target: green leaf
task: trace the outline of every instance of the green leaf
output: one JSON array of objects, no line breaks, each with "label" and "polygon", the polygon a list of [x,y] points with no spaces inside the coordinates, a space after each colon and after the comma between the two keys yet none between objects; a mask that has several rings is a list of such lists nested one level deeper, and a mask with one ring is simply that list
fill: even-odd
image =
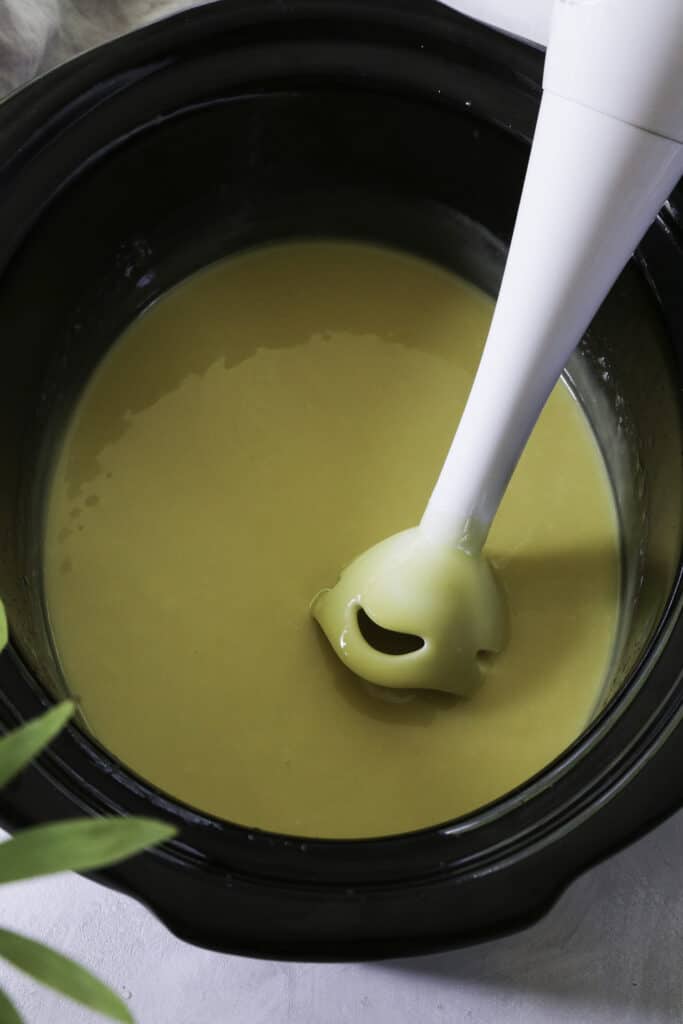
[{"label": "green leaf", "polygon": [[120,861],[145,848],[171,838],[176,832],[171,826],[146,818],[115,817],[77,819],[26,828],[0,845],[0,882],[10,882],[67,870],[79,871],[98,868]]},{"label": "green leaf", "polygon": [[40,716],[13,730],[0,739],[0,787],[4,786],[8,781],[28,764],[61,730],[74,712],[74,704],[70,701],[64,701]]},{"label": "green leaf", "polygon": [[28,938],[0,928],[0,956],[38,981],[84,1005],[124,1024],[134,1024],[131,1014],[121,999],[102,982],[81,966],[53,950]]},{"label": "green leaf", "polygon": [[9,638],[7,621],[3,603],[0,599],[0,653],[7,644]]},{"label": "green leaf", "polygon": [[0,1024],[23,1024],[22,1019],[5,993],[0,988]]}]

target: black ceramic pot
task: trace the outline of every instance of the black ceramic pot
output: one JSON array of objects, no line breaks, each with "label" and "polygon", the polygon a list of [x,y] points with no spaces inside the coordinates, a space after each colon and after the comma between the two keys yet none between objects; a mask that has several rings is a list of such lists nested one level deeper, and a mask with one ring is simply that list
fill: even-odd
[{"label": "black ceramic pot", "polygon": [[[285,236],[334,235],[381,240],[430,256],[495,291],[516,211],[540,94],[542,54],[423,0],[224,0],[171,19],[91,52],[35,82],[0,105],[0,587],[10,619],[13,646],[0,657],[0,721],[5,729],[41,711],[58,685],[41,598],[40,515],[51,446],[87,373],[126,323],[171,284],[206,262],[244,245]],[[2,818],[11,828],[82,813],[144,812],[179,825],[180,839],[96,877],[141,899],[179,936],[207,947],[273,957],[341,959],[396,955],[449,947],[519,926],[542,913],[574,875],[678,807],[683,798],[681,707],[683,647],[678,574],[681,542],[682,487],[679,354],[683,349],[683,237],[674,196],[623,274],[567,371],[594,425],[612,475],[622,525],[625,580],[620,638],[609,697],[594,723],[569,751],[526,785],[474,815],[416,833],[372,841],[311,841],[247,830],[194,812],[136,778],[77,728],[69,728],[35,766],[0,795]]]}]

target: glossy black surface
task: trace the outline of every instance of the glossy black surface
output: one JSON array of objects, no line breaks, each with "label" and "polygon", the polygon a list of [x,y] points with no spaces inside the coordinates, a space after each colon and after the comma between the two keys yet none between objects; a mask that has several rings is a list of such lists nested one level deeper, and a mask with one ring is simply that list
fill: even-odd
[{"label": "glossy black surface", "polygon": [[[8,606],[14,648],[0,657],[0,721],[5,728],[40,711],[59,684],[41,602],[39,525],[42,489],[50,452],[80,384],[122,327],[160,292],[193,269],[240,246],[287,235],[346,235],[402,245],[462,271],[494,291],[514,218],[539,99],[541,55],[426,1],[250,2],[199,8],[85,55],[33,84],[0,106],[0,356],[0,591]],[[336,959],[394,955],[455,945],[518,926],[544,911],[571,877],[682,803],[680,770],[683,637],[677,597],[681,507],[680,354],[683,350],[683,244],[674,197],[597,319],[569,372],[606,451],[624,528],[628,610],[610,705],[568,755],[511,797],[451,825],[378,841],[313,841],[253,832],[196,814],[138,780],[77,729],[69,729],[35,767],[0,795],[1,816],[12,827],[82,813],[141,812],[162,815],[181,827],[179,840],[98,876],[144,900],[179,936],[210,947],[267,956]]]}]

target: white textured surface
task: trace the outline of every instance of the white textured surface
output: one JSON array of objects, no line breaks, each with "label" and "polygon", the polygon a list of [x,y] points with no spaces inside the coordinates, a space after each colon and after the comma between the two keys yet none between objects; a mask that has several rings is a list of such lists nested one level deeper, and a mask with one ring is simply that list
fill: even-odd
[{"label": "white textured surface", "polygon": [[442,0],[440,1],[460,12],[523,39],[531,41],[541,46],[546,46],[549,34],[553,0]]},{"label": "white textured surface", "polygon": [[[46,941],[90,966],[126,997],[139,1024],[460,1024],[679,1024],[683,1017],[683,816],[679,814],[648,836],[576,881],[548,916],[527,931],[472,948],[435,956],[371,964],[321,965],[263,962],[199,951],[176,940],[149,913],[133,901],[73,875],[4,887],[0,893],[0,923]],[[94,1024],[95,1016],[52,994],[0,963],[0,979],[30,1024]]]}]

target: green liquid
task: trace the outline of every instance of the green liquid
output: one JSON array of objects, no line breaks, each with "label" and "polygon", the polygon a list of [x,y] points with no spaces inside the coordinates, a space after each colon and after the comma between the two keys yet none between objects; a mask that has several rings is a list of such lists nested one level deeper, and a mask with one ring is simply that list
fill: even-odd
[{"label": "green liquid", "polygon": [[301,242],[264,247],[215,264],[167,294],[127,330],[93,375],[74,413],[55,466],[45,524],[46,597],[63,672],[95,736],[131,769],[184,802],[241,824],[309,836],[360,838],[415,829],[458,816],[500,796],[541,769],[580,734],[597,703],[611,654],[617,617],[619,566],[616,518],[604,465],[581,410],[563,385],[556,387],[514,476],[486,548],[503,588],[509,613],[509,643],[471,698],[424,693],[408,703],[381,702],[341,665],[308,612],[310,599],[362,550],[418,522],[464,405],[492,313],[491,299],[447,271],[407,255],[359,243]]}]

